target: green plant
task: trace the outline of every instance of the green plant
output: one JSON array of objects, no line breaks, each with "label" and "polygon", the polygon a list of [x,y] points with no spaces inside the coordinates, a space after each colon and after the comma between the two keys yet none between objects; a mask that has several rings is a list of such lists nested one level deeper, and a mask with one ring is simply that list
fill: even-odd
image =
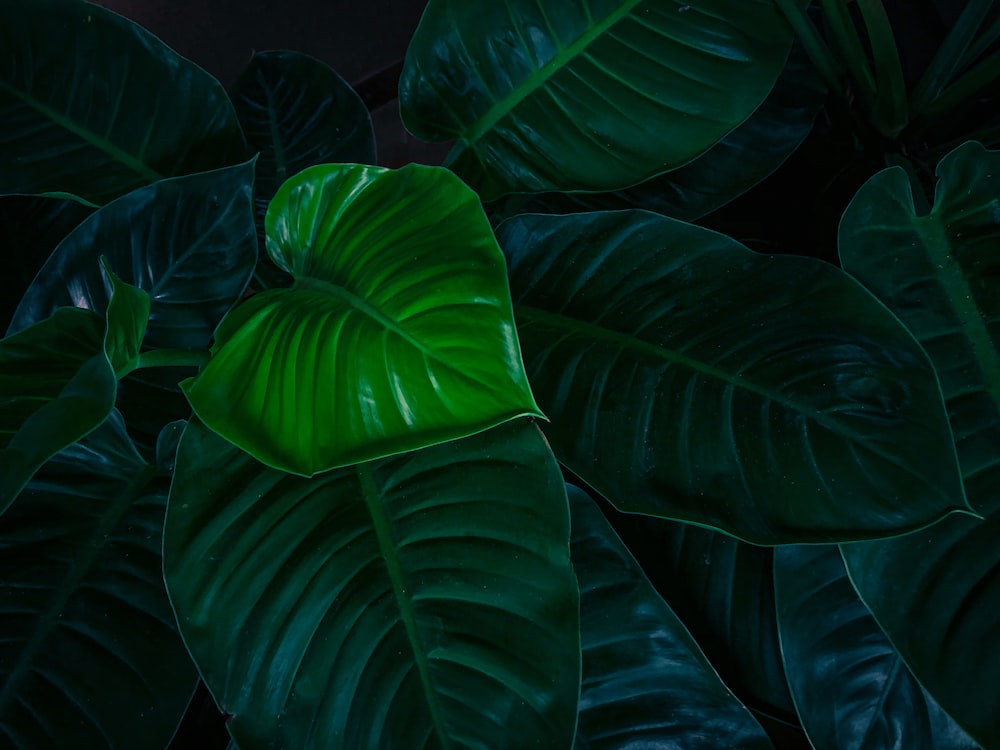
[{"label": "green plant", "polygon": [[[418,136],[456,141],[446,167],[377,168],[369,115],[350,87],[318,61],[290,52],[260,53],[230,92],[127,20],[78,0],[0,0],[0,208],[18,304],[0,348],[0,554],[3,560],[0,737],[4,748],[167,746],[201,678],[239,747],[742,747],[816,747],[998,748],[1000,470],[1000,157],[996,113],[975,98],[998,74],[999,20],[991,2],[967,2],[919,80],[906,83],[904,43],[880,2],[770,0],[656,1],[432,0],[412,41],[400,85],[403,119]],[[852,197],[835,232],[840,268],[822,247],[787,247],[796,191],[825,205],[847,179]],[[783,188],[786,158],[845,151],[849,161]],[[953,121],[972,111],[977,144]]]}]

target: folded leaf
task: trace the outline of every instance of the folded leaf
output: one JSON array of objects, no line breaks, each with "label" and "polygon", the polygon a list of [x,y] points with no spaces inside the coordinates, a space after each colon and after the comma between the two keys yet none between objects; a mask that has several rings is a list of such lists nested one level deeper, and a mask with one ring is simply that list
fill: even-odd
[{"label": "folded leaf", "polygon": [[398,171],[354,165],[326,165],[310,168],[285,183],[272,203],[267,216],[268,249],[273,260],[296,279],[294,288],[259,293],[233,310],[216,330],[212,359],[197,377],[183,385],[197,416],[209,427],[270,466],[307,476],[332,468],[466,436],[519,416],[538,414],[522,366],[502,257],[477,197],[448,170],[411,165]]},{"label": "folded leaf", "polygon": [[431,0],[408,49],[400,85],[401,112],[407,129],[425,140],[458,140],[449,164],[488,201],[505,193],[556,190],[618,190],[691,161],[744,121],[768,94],[784,65],[794,34],[771,0],[614,0],[607,2],[556,0],[503,0],[474,4],[463,0]]},{"label": "folded leaf", "polygon": [[0,144],[0,193],[67,193],[94,204],[103,204],[138,187],[169,177],[212,169],[243,160],[245,145],[234,111],[221,85],[201,69],[178,55],[138,25],[99,6],[77,0],[0,0],[0,121],[5,123],[4,138]]},{"label": "folded leaf", "polygon": [[430,748],[434,747],[569,748],[573,738],[579,689],[579,598],[569,554],[569,515],[560,472],[536,427],[523,420],[460,441],[304,479],[267,468],[198,423],[189,425],[180,445],[165,530],[165,575],[184,638],[222,710],[230,714],[229,730],[240,747]]},{"label": "folded leaf", "polygon": [[507,254],[518,326],[532,388],[552,421],[545,431],[559,460],[622,510],[696,522],[762,544],[872,538],[912,531],[966,506],[937,379],[927,357],[904,327],[855,281],[834,267],[811,258],[757,254],[722,235],[647,212],[625,211],[561,216],[522,215],[501,224],[497,235]]}]

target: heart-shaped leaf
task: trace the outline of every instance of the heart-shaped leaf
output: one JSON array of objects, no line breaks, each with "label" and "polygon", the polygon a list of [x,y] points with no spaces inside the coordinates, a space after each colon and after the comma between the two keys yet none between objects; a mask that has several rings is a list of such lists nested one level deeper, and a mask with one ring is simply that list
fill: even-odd
[{"label": "heart-shaped leaf", "polygon": [[569,555],[569,515],[560,472],[537,428],[523,420],[452,443],[304,479],[268,468],[194,421],[180,443],[165,530],[165,576],[183,636],[220,708],[231,715],[228,728],[241,747],[429,748],[434,747],[569,748],[573,737],[579,688],[579,599]]},{"label": "heart-shaped leaf", "polygon": [[138,187],[169,177],[217,168],[243,159],[245,145],[233,108],[221,85],[197,66],[176,54],[140,26],[99,6],[77,0],[0,0],[0,119],[6,125],[0,152],[0,193],[68,193],[95,204],[103,204]]},{"label": "heart-shaped leaf", "polygon": [[575,747],[581,750],[609,750],[633,747],[703,749],[725,748],[742,749],[773,747],[762,728],[719,678],[686,629],[648,581],[639,566],[590,498],[581,490],[568,486],[572,519],[572,559],[580,585],[583,684],[579,706],[579,723]]},{"label": "heart-shaped leaf", "polygon": [[327,469],[469,435],[518,416],[538,414],[523,369],[510,304],[503,257],[476,196],[447,170],[413,165],[396,170],[355,165],[326,165],[308,169],[286,182],[273,201],[267,216],[268,250],[274,262],[295,278],[295,287],[259,293],[232,311],[217,329],[211,362],[184,388],[197,415],[211,428],[270,466],[307,476]]},{"label": "heart-shaped leaf", "polygon": [[781,645],[797,711],[814,750],[979,750],[977,746],[917,683],[852,587],[839,551],[835,545],[785,546],[775,550],[775,576]]},{"label": "heart-shaped leaf", "polygon": [[994,676],[1000,673],[1000,650],[983,646],[995,642],[1000,629],[1000,496],[1000,263],[996,249],[1000,234],[1000,153],[968,142],[940,162],[934,206],[925,216],[917,212],[909,182],[900,168],[882,171],[862,187],[845,213],[840,230],[840,252],[845,268],[856,275],[906,323],[929,354],[939,373],[970,504],[986,517],[985,522],[956,517],[899,540],[843,547],[850,575],[861,596],[915,675],[937,700],[983,747],[1000,748],[1000,689]]},{"label": "heart-shaped leaf", "polygon": [[768,94],[783,67],[794,37],[772,0],[615,0],[608,2],[553,0],[507,0],[472,4],[463,0],[430,0],[409,47],[400,84],[401,110],[407,129],[426,140],[458,140],[449,164],[488,201],[504,193],[555,190],[615,191],[691,161],[744,121]]},{"label": "heart-shaped leaf", "polygon": [[871,538],[914,530],[966,506],[937,379],[925,354],[899,321],[848,275],[813,258],[756,254],[723,235],[647,212],[626,211],[560,216],[522,215],[501,224],[497,234],[508,256],[518,327],[532,386],[553,422],[545,429],[558,459],[622,510],[697,522],[760,544]]},{"label": "heart-shaped leaf", "polygon": [[160,546],[169,477],[158,467],[147,464],[137,453],[117,412],[113,412],[106,422],[80,442],[61,452],[44,466],[15,504],[0,519],[0,567],[5,572],[0,608],[0,734],[5,748],[29,750],[45,747],[165,747],[175,731],[195,687],[198,676],[179,636],[162,581]]}]

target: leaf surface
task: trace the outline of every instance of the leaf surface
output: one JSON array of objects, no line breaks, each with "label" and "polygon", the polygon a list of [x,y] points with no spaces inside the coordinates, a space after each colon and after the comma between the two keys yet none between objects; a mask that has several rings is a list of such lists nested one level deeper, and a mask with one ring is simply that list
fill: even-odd
[{"label": "leaf surface", "polygon": [[758,544],[882,537],[923,527],[953,510],[966,508],[938,383],[927,357],[901,324],[849,276],[829,265],[810,258],[756,254],[723,235],[650,213],[625,211],[562,216],[525,215],[506,221],[497,230],[507,256],[519,333],[532,387],[552,423],[545,428],[558,459],[620,509],[699,523]]},{"label": "leaf surface", "polygon": [[338,469],[307,480],[268,468],[194,421],[181,440],[165,531],[165,575],[184,638],[221,709],[233,715],[228,726],[239,746],[382,748],[569,748],[574,733],[579,685],[579,598],[569,556],[569,516],[560,472],[536,427],[523,420],[455,442],[379,461]]}]

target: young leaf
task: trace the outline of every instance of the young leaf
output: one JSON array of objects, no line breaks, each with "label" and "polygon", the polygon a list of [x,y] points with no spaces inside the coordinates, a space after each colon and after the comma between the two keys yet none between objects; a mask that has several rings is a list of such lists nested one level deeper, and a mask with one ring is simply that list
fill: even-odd
[{"label": "young leaf", "polygon": [[110,301],[107,306],[104,342],[104,351],[118,380],[137,366],[140,349],[147,326],[150,307],[150,298],[144,291],[122,281],[109,267],[106,259],[101,257],[101,265],[111,291]]},{"label": "young leaf", "polygon": [[268,465],[307,476],[339,466],[414,449],[478,432],[518,416],[538,414],[524,372],[510,305],[503,258],[476,196],[448,170],[412,165],[397,171],[354,165],[326,165],[308,169],[286,182],[273,201],[267,216],[268,251],[276,264],[295,278],[295,287],[260,293],[233,310],[216,330],[213,358],[197,377],[182,384],[196,413],[206,425]]},{"label": "young leaf", "polygon": [[[431,0],[409,47],[400,84],[401,111],[406,128],[425,140],[458,140],[449,164],[488,201],[506,193],[563,190],[609,191],[624,188],[691,161],[745,120],[768,94],[784,65],[794,34],[771,0],[617,0],[610,2],[551,0],[508,0],[474,4],[461,0]],[[664,137],[651,137],[651,122]]]},{"label": "young leaf", "polygon": [[67,193],[94,204],[103,204],[138,187],[169,177],[217,168],[243,159],[245,144],[234,112],[222,86],[195,64],[186,61],[138,25],[99,6],[77,0],[0,0],[0,121],[6,124],[0,144],[0,193]]},{"label": "young leaf", "polygon": [[0,730],[6,748],[73,747],[166,747],[196,686],[197,674],[178,634],[162,580],[160,547],[168,481],[159,469],[144,462],[127,436],[121,416],[113,410],[108,420],[80,442],[65,449],[44,466],[19,499],[0,520],[0,566],[4,571],[4,593],[0,604]]},{"label": "young leaf", "polygon": [[633,747],[703,749],[725,748],[766,750],[772,746],[761,726],[719,678],[687,630],[647,580],[640,567],[590,498],[582,490],[569,486],[572,521],[572,559],[580,585],[583,680],[579,708],[579,724],[575,747],[581,750],[615,750]]},{"label": "young leaf", "polygon": [[579,595],[569,556],[569,512],[560,472],[536,427],[522,420],[455,442],[306,479],[271,470],[194,421],[181,439],[165,528],[165,578],[186,642],[221,709],[230,714],[229,729],[239,746],[378,748],[415,747],[570,748],[580,686]]},{"label": "young leaf", "polygon": [[846,211],[839,231],[842,263],[891,308],[921,342],[939,372],[968,499],[987,520],[951,518],[923,532],[897,540],[843,547],[849,573],[859,593],[917,678],[958,722],[985,747],[999,747],[1000,721],[996,710],[1000,697],[995,677],[1000,671],[1000,652],[982,645],[993,642],[1000,629],[1000,497],[1000,339],[1000,258],[994,250],[1000,238],[1000,153],[970,142],[958,148],[939,163],[934,206],[927,215],[918,215],[906,173],[897,167],[881,172],[862,187]]},{"label": "young leaf", "polygon": [[624,211],[563,216],[522,215],[500,225],[497,236],[508,254],[517,321],[531,383],[552,422],[545,431],[559,460],[621,509],[699,523],[763,544],[872,538],[912,531],[966,506],[937,379],[925,354],[906,329],[854,280],[834,267],[811,258],[760,255],[717,233],[646,212]]}]

